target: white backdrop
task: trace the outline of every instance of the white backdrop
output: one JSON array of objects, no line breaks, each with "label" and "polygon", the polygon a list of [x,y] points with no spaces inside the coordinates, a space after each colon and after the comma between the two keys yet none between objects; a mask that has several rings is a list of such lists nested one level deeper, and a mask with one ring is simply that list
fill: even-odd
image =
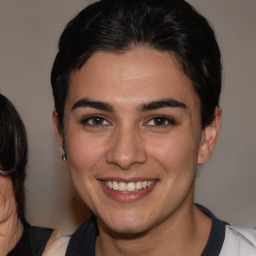
[{"label": "white backdrop", "polygon": [[[52,124],[51,115],[53,108],[53,101],[49,79],[51,68],[57,49],[57,41],[66,23],[80,10],[91,1],[78,0],[0,0],[0,91],[12,101],[21,115],[27,129],[29,144],[29,160],[27,168],[26,193],[26,215],[31,224],[55,227],[67,230],[76,227],[88,214],[86,208],[81,203],[72,186],[67,168],[61,160]],[[221,99],[221,105],[223,109],[223,123],[215,152],[209,162],[199,169],[196,184],[196,201],[208,207],[219,217],[235,225],[256,227],[256,118],[255,112],[256,108],[256,69],[256,0],[251,0],[189,0],[201,13],[205,15],[214,27],[222,52],[224,63],[224,70],[223,91]]]}]

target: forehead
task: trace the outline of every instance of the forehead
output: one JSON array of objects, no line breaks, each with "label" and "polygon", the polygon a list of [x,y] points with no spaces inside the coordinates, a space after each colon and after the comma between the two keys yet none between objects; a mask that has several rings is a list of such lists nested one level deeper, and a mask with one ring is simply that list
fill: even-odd
[{"label": "forehead", "polygon": [[177,60],[171,54],[147,48],[141,47],[122,53],[97,52],[84,64],[80,70],[77,70],[72,73],[69,91],[67,97],[67,102],[73,102],[83,97],[100,100],[118,103],[120,101],[129,104],[144,101],[158,100],[160,98],[174,98],[180,101],[198,101],[197,96],[194,91],[192,82],[183,72]]}]

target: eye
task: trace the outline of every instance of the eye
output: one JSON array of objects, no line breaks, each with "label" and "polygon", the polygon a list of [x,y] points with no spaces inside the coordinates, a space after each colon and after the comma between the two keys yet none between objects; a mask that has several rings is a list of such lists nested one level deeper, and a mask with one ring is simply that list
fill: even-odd
[{"label": "eye", "polygon": [[146,126],[164,127],[167,127],[171,125],[175,125],[176,123],[174,119],[169,117],[163,116],[159,115],[161,116],[155,116],[149,120],[146,124]]},{"label": "eye", "polygon": [[99,115],[92,115],[94,116],[90,116],[84,119],[83,119],[81,123],[84,125],[97,127],[106,126],[110,125],[110,122],[105,118]]}]

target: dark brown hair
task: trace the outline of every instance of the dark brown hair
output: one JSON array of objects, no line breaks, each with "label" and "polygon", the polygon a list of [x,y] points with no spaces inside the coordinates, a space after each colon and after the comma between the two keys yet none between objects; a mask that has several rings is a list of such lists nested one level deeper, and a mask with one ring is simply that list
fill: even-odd
[{"label": "dark brown hair", "polygon": [[56,110],[61,131],[63,127],[63,120],[65,101],[69,86],[70,75],[75,69],[80,69],[93,54],[98,51],[117,52],[125,52],[137,46],[146,46],[160,51],[167,52],[175,56],[182,66],[185,74],[190,78],[193,83],[194,89],[200,100],[202,128],[213,121],[215,108],[219,103],[219,97],[221,89],[221,81],[222,73],[221,56],[214,32],[207,20],[201,15],[190,5],[185,0],[103,0],[90,5],[79,13],[75,18],[68,23],[60,38],[59,45],[59,50],[54,63],[51,75],[51,80]]}]

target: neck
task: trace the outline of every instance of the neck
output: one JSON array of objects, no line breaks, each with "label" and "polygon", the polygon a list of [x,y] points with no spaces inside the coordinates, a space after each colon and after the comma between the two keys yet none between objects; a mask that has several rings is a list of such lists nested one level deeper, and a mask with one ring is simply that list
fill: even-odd
[{"label": "neck", "polygon": [[101,223],[99,223],[99,230],[100,234],[96,242],[96,255],[99,256],[122,255],[133,255],[142,256],[146,255],[150,256],[161,255],[166,255],[166,251],[170,255],[174,255],[181,256],[186,255],[197,256],[201,254],[207,242],[211,227],[211,220],[205,215],[194,205],[190,205],[189,207],[182,209],[171,217],[158,225],[151,230],[140,235],[133,236],[122,236],[105,231],[105,227],[101,228]]},{"label": "neck", "polygon": [[0,248],[1,248],[0,252],[0,256],[4,256],[6,255],[13,249],[20,239],[22,235],[23,231],[23,226],[20,220],[17,215],[17,212],[14,210],[11,214],[0,219]]},{"label": "neck", "polygon": [[9,216],[6,220],[2,222],[1,220],[0,225],[0,248],[1,248],[0,252],[0,256],[4,256],[8,254],[15,246],[21,237],[23,232],[23,226],[20,220],[15,213],[13,216]]}]

